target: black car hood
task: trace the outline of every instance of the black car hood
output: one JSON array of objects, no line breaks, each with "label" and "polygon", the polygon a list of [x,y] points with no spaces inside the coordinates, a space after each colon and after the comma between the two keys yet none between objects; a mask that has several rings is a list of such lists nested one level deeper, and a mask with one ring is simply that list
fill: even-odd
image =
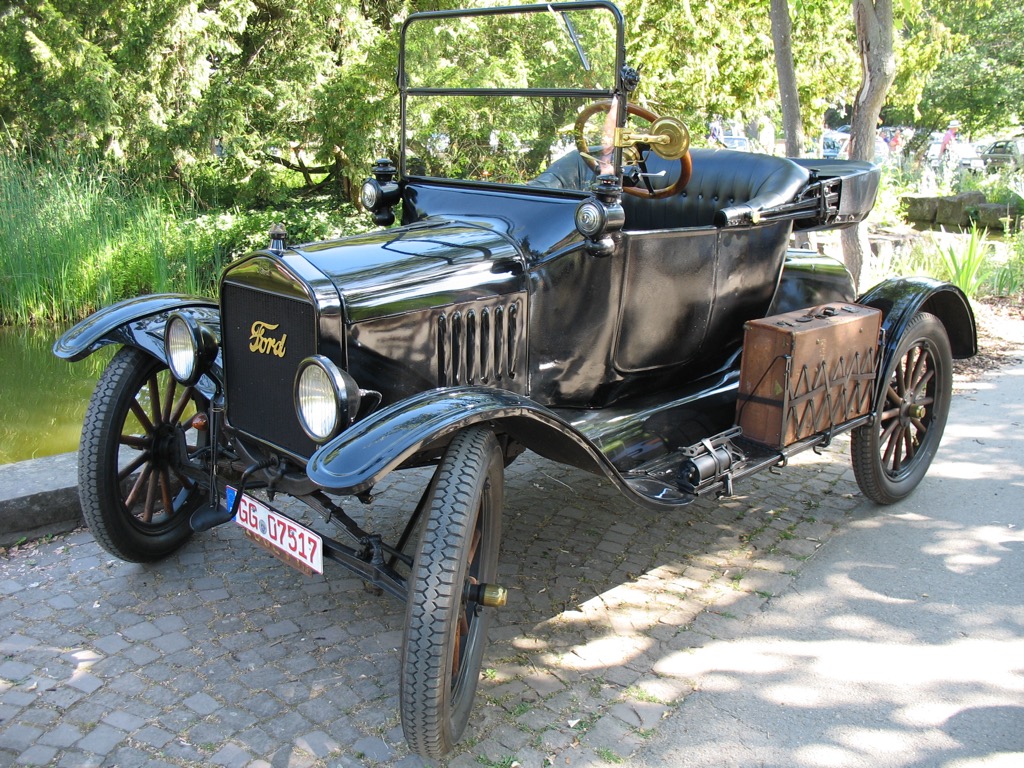
[{"label": "black car hood", "polygon": [[307,260],[333,282],[342,298],[347,321],[353,322],[423,309],[425,300],[434,307],[522,289],[525,260],[514,242],[504,233],[479,225],[446,218],[432,218],[415,224],[367,233],[340,240],[291,247],[295,252]]}]

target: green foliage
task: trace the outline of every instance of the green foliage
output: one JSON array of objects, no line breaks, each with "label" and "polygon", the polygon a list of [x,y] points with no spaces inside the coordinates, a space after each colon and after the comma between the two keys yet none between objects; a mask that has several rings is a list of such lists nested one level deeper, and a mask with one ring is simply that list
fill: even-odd
[{"label": "green foliage", "polygon": [[57,142],[77,152],[97,150],[152,178],[172,174],[188,186],[195,160],[209,157],[219,136],[236,159],[234,183],[245,186],[257,166],[267,166],[273,148],[303,147],[328,167],[323,171],[355,178],[363,176],[384,132],[393,137],[393,107],[389,115],[374,107],[381,95],[394,93],[395,35],[383,35],[379,23],[388,25],[401,8],[384,2],[345,3],[311,0],[296,7],[282,0],[227,0],[199,4],[186,0],[143,0],[138,3],[59,0],[25,0],[0,13],[0,114],[13,146],[40,148]]},{"label": "green foliage", "polygon": [[882,166],[879,185],[874,205],[870,214],[871,223],[881,227],[890,227],[902,224],[905,220],[905,205],[901,199],[907,194],[913,183],[912,175],[900,165],[895,163],[888,163]]},{"label": "green foliage", "polygon": [[[1015,296],[1024,291],[1024,235],[1019,231],[990,240],[986,231],[974,225],[968,232],[929,232],[908,242],[913,243],[907,248],[897,244],[894,252],[880,257],[870,266],[874,279],[897,275],[926,275],[955,283],[973,298],[980,295]],[[893,212],[901,206],[900,198],[920,191],[920,173],[886,164],[883,170],[878,196],[870,217],[873,224],[889,227],[902,223],[902,211],[894,217]],[[989,201],[1006,205],[1010,217],[1024,202],[1024,175],[1016,170],[987,174],[966,174],[959,180],[958,191],[978,190],[983,192]]]},{"label": "green foliage", "polygon": [[896,37],[897,74],[889,93],[884,111],[885,121],[890,124],[907,125],[917,125],[921,117],[920,103],[933,73],[940,63],[954,49],[954,39],[949,29],[931,13],[910,14],[904,12],[900,35]]},{"label": "green foliage", "polygon": [[[198,4],[185,0],[144,0],[138,3],[58,0],[25,0],[0,15],[0,114],[16,147],[40,147],[56,141],[80,151],[91,148],[121,159],[137,172],[153,177],[173,174],[207,205],[224,204],[222,193],[228,192],[231,204],[259,166],[267,166],[276,147],[285,164],[296,165],[290,148],[296,148],[322,169],[310,180],[316,184],[328,173],[347,181],[334,188],[348,195],[376,156],[397,157],[397,104],[393,78],[397,59],[398,23],[413,10],[436,7],[432,0],[313,0],[297,5],[278,0],[228,0]],[[745,123],[764,117],[778,122],[779,108],[769,20],[763,3],[687,0],[681,6],[659,0],[623,0],[632,63],[645,69],[640,98],[657,111],[684,116],[700,136],[715,112]],[[850,100],[857,82],[857,65],[847,4],[840,0],[794,1],[794,49],[808,132],[816,133],[825,109]],[[434,56],[437,67],[454,79],[490,68],[557,71],[557,17],[552,16],[552,35],[509,36],[500,56],[480,56],[479,45],[485,30],[467,24],[458,46],[468,61]],[[231,161],[221,170],[227,181],[211,191],[204,164],[220,136]],[[610,38],[581,29],[591,53]]]},{"label": "green foliage", "polygon": [[1024,286],[1024,255],[1019,244],[1014,243],[1008,260],[999,255],[993,242],[987,240],[985,231],[974,227],[966,236],[948,235],[914,247],[909,254],[893,261],[889,269],[889,274],[906,275],[927,275],[953,283],[972,299],[983,295],[1010,296],[1020,293]]},{"label": "green foliage", "polygon": [[926,275],[938,278],[945,273],[941,255],[933,240],[916,242],[908,251],[898,251],[886,270],[882,270],[885,276],[893,275],[898,276]]},{"label": "green foliage", "polygon": [[[1024,293],[1024,232],[1018,229],[1009,239],[1010,253],[1006,263],[1000,266],[995,272],[993,279],[993,290],[996,295],[1003,296],[1012,296]],[[1017,175],[1012,178],[1011,189],[1014,196],[1019,200],[1024,201],[1024,176]]]},{"label": "green foliage", "polygon": [[939,243],[938,249],[946,275],[946,279],[958,287],[970,298],[977,296],[990,268],[989,262],[993,252],[991,243],[987,241],[986,232],[975,225],[971,228],[969,237],[965,246],[956,240]]},{"label": "green foliage", "polygon": [[1010,192],[1024,203],[1024,174],[1014,173],[1009,176],[1007,185]]},{"label": "green foliage", "polygon": [[[297,182],[278,182],[284,166],[298,171],[304,188],[331,180],[325,191],[350,197],[375,156],[397,157],[397,104],[394,85],[399,23],[412,11],[442,6],[437,0],[314,0],[298,4],[277,0],[219,0],[214,4],[183,0],[21,0],[0,12],[0,114],[10,143],[17,148],[63,146],[76,154],[97,151],[124,163],[137,177],[174,177],[196,199],[208,205],[281,205]],[[745,127],[765,118],[778,127],[780,108],[766,0],[620,0],[627,23],[628,60],[644,69],[638,100],[656,110],[685,118],[699,139],[716,113]],[[1019,121],[1024,88],[1024,26],[1024,6],[983,0],[896,0],[899,72],[889,95],[888,120],[937,128],[956,115],[969,132]],[[790,0],[793,48],[806,135],[818,135],[827,109],[851,103],[861,76],[849,0]],[[439,71],[454,79],[493,68],[539,72],[555,66],[550,47],[558,36],[508,37],[503,56],[479,56],[482,30],[467,27],[458,46],[467,60],[433,58]],[[213,178],[208,161],[219,136],[228,155]],[[583,36],[591,48],[600,37]]]},{"label": "green foliage", "polygon": [[132,184],[95,161],[79,156],[56,155],[42,160],[0,153],[0,323],[61,322],[76,319],[118,300],[145,293],[168,291],[214,295],[221,267],[246,251],[266,246],[268,229],[279,220],[287,223],[290,243],[317,240],[370,228],[365,214],[357,215],[351,206],[337,206],[329,198],[283,208],[248,211],[237,209],[199,215],[179,194]]},{"label": "green foliage", "polygon": [[1007,297],[1017,296],[1024,292],[1024,252],[1018,244],[1010,261],[998,267],[992,276],[991,281],[992,292],[994,296]]},{"label": "green foliage", "polygon": [[[163,234],[158,223],[160,202],[140,196],[115,175],[104,172],[76,157],[60,158],[57,162],[31,161],[0,154],[0,321],[49,321],[74,315],[78,307],[91,308],[111,302],[117,295],[139,283],[140,271],[146,274],[148,282],[156,282],[151,265],[140,259],[132,245],[141,231],[156,228],[160,242]],[[122,265],[121,270],[110,267],[115,261]]]},{"label": "green foliage", "polygon": [[[711,0],[688,0],[682,3],[668,3],[655,0],[625,0],[621,4],[627,23],[628,60],[635,66],[642,65],[643,77],[639,98],[656,111],[676,115],[687,121],[695,138],[701,136],[715,113],[745,126],[766,116],[773,124],[781,125],[781,110],[767,2],[715,2]],[[792,43],[806,135],[819,135],[826,109],[849,102],[856,90],[859,74],[849,3],[841,0],[805,0],[791,3],[793,22]]]},{"label": "green foliage", "polygon": [[943,126],[949,118],[960,118],[967,134],[999,130],[1022,119],[1021,106],[1024,102],[1024,8],[1021,4],[980,0],[968,3],[945,0],[927,0],[925,4],[928,15],[941,21],[952,32],[950,53],[944,57],[923,90],[920,109],[923,123],[934,128]]}]

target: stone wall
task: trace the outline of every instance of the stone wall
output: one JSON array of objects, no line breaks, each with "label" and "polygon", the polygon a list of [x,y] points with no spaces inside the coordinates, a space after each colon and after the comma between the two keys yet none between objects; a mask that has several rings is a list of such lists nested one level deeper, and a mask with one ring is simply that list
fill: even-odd
[{"label": "stone wall", "polygon": [[907,208],[906,219],[913,224],[926,227],[939,226],[947,228],[968,228],[975,222],[981,227],[993,231],[1012,231],[1018,229],[1022,212],[1018,204],[1007,205],[987,202],[983,192],[973,191],[951,196],[907,196],[902,199]]}]

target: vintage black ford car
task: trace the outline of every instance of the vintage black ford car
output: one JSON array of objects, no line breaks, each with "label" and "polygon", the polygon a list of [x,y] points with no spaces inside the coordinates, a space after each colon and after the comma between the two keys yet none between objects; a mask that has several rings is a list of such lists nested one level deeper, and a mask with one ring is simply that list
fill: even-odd
[{"label": "vintage black ford car", "polygon": [[[362,202],[384,229],[334,242],[288,244],[285,224],[272,232],[270,246],[228,266],[217,299],[155,294],[111,306],[69,330],[55,345],[55,354],[76,361],[109,343],[121,346],[100,380],[86,415],[80,450],[80,493],[86,520],[104,548],[125,560],[152,561],[179,549],[193,533],[230,522],[301,570],[320,573],[329,559],[408,604],[401,664],[401,716],[407,740],[421,754],[438,757],[451,749],[469,719],[490,616],[507,599],[497,574],[505,467],[526,449],[605,477],[650,514],[680,514],[698,496],[730,494],[735,481],[851,429],[855,475],[865,495],[883,505],[903,498],[921,481],[938,446],[950,404],[951,358],[974,355],[977,340],[969,303],[955,287],[927,279],[895,279],[856,296],[849,274],[837,261],[787,248],[794,231],[846,226],[864,219],[873,202],[879,174],[873,165],[690,148],[686,126],[641,106],[638,73],[626,64],[622,17],[614,4],[600,1],[414,14],[403,26],[399,78],[402,129],[397,159],[378,161],[363,188]],[[424,465],[437,467],[397,542],[361,528],[343,505],[372,502],[374,488],[388,473]],[[282,496],[304,502],[324,524],[302,525],[279,509]]]}]

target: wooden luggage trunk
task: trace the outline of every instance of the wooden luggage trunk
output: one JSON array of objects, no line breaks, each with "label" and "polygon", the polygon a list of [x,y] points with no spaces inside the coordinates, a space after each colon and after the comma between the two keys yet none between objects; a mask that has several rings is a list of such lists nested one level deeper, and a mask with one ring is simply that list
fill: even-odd
[{"label": "wooden luggage trunk", "polygon": [[880,310],[855,304],[835,303],[746,322],[736,421],[747,438],[778,449],[867,413],[871,410],[876,372],[881,314]]}]

